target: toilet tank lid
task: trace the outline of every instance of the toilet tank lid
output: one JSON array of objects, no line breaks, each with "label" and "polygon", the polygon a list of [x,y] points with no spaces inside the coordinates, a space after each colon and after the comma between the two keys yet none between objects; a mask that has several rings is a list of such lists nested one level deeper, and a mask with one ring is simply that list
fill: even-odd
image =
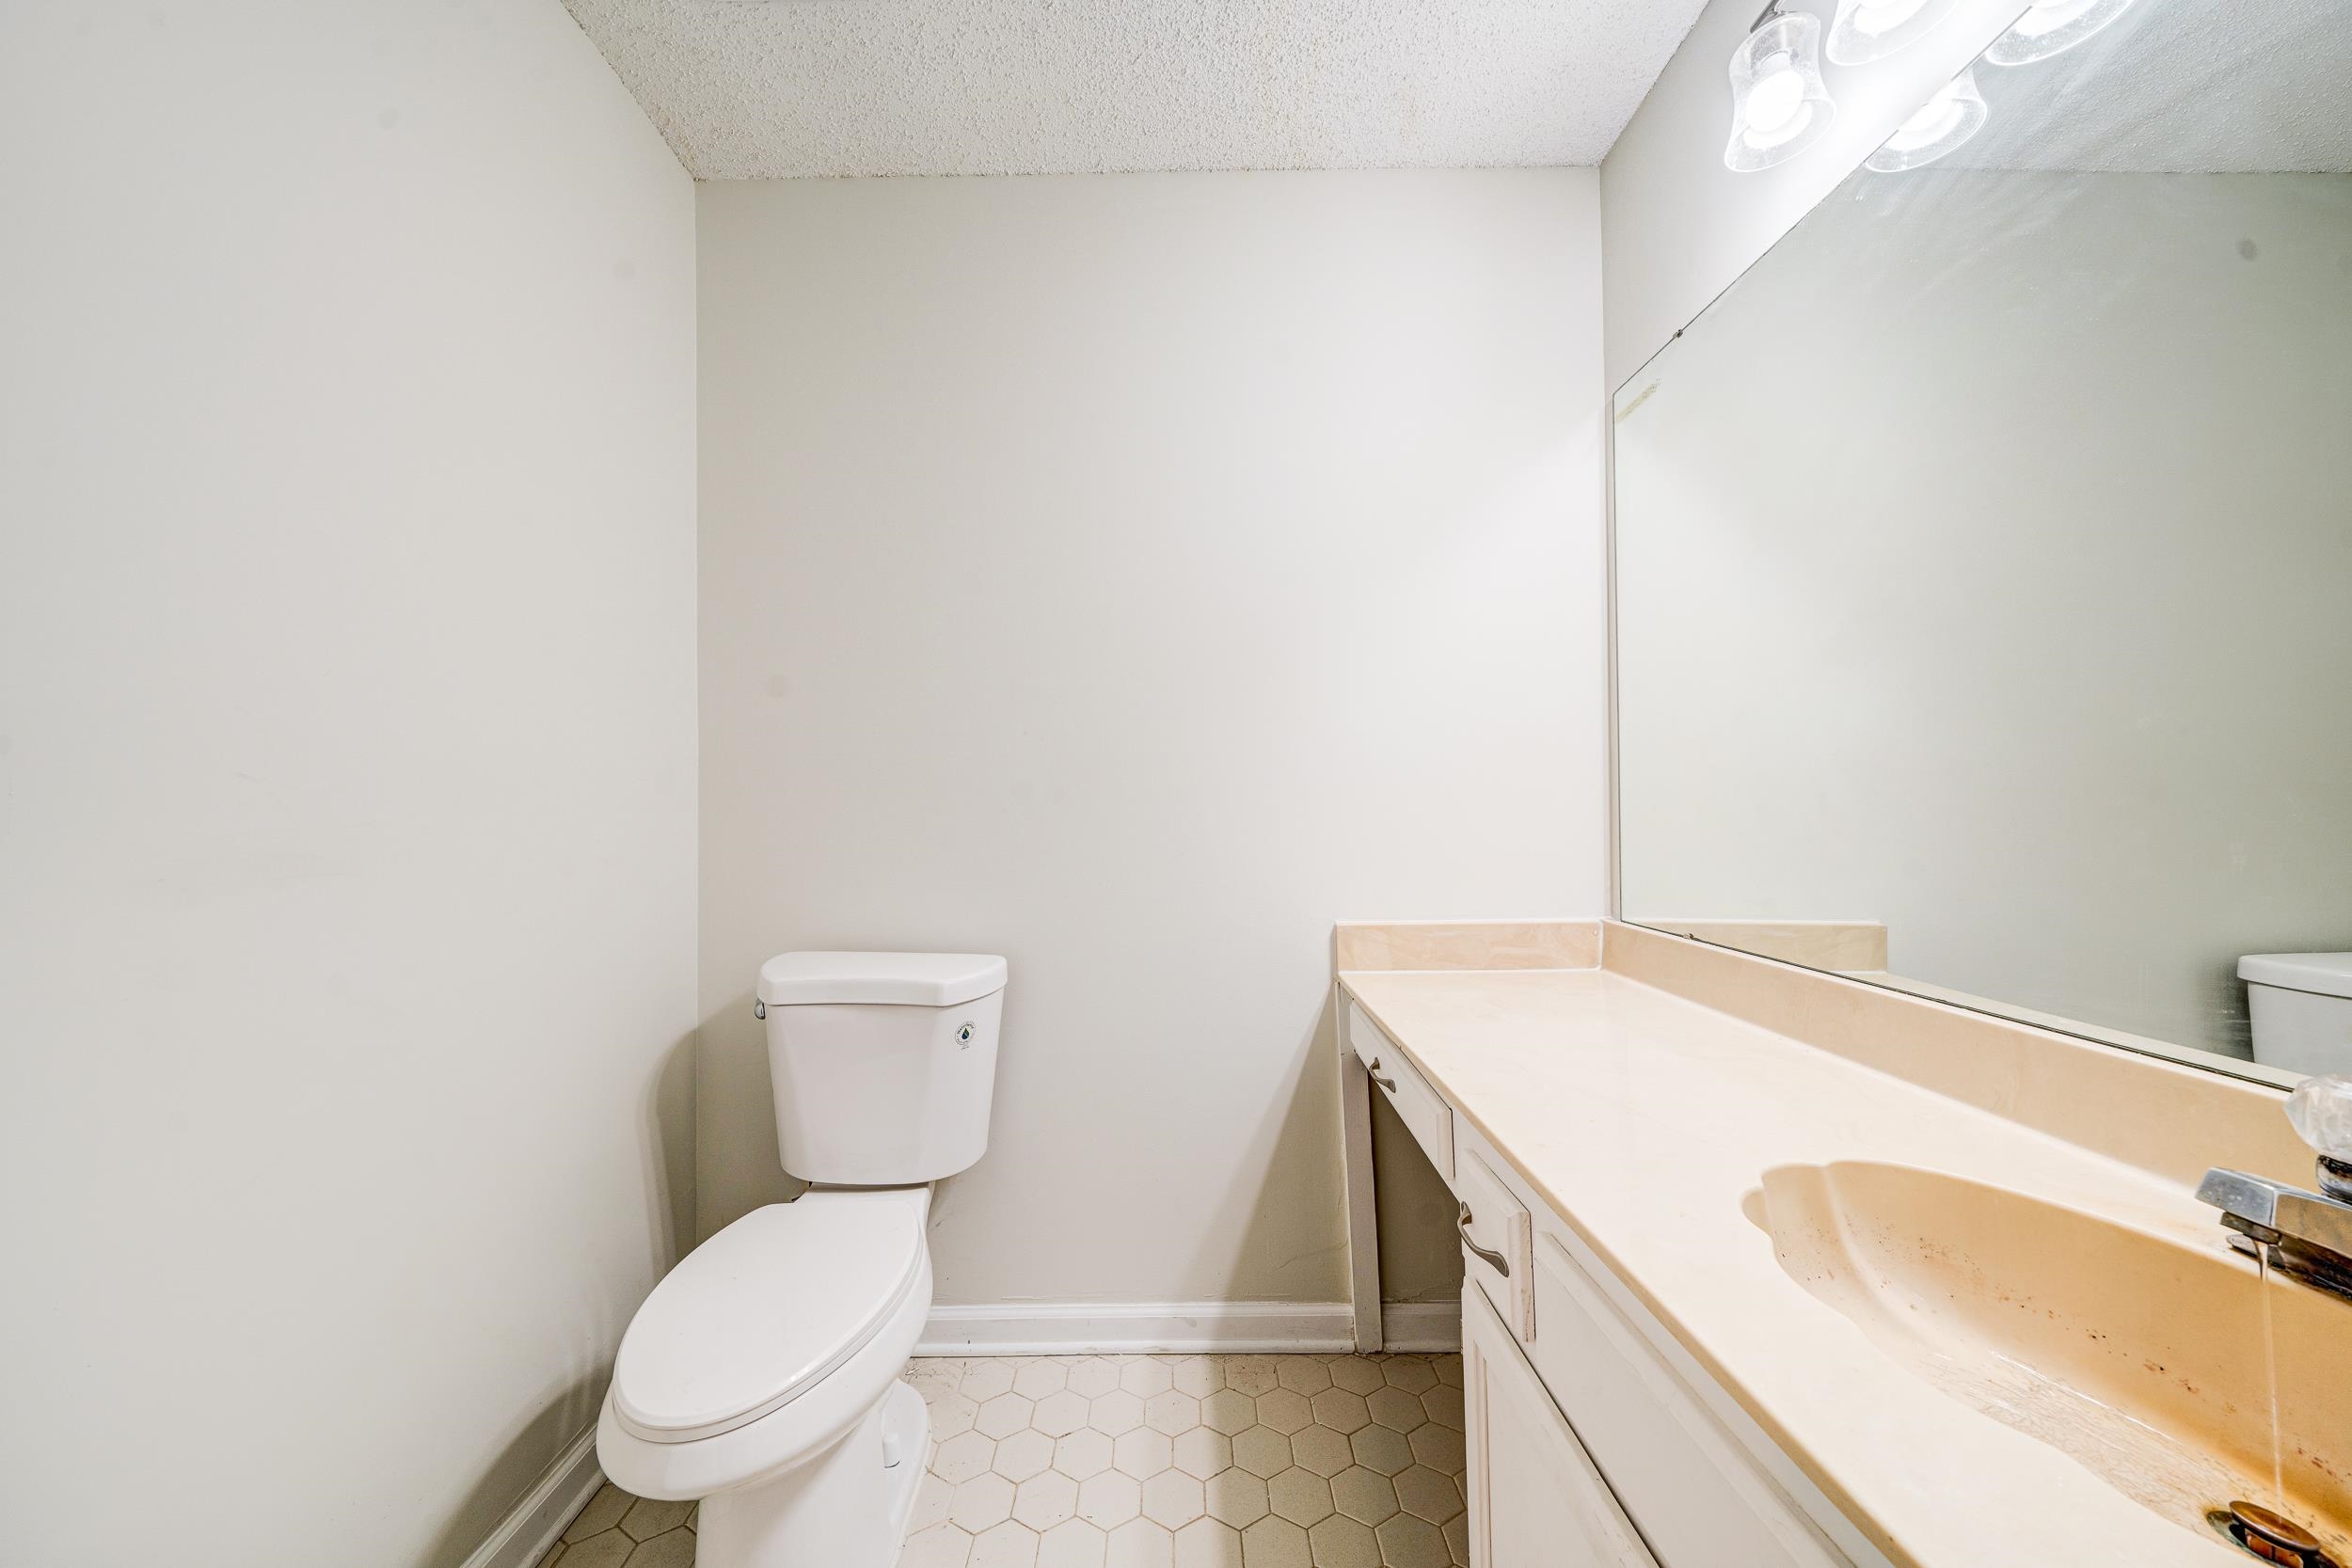
[{"label": "toilet tank lid", "polygon": [[941,1006],[956,1006],[1002,990],[1008,980],[1008,964],[1002,957],[993,955],[880,952],[787,952],[762,964],[756,993],[759,1001],[771,1006],[856,1003]]},{"label": "toilet tank lid", "polygon": [[2237,968],[2240,977],[2249,982],[2330,996],[2352,998],[2352,952],[2290,953],[2244,956]]}]

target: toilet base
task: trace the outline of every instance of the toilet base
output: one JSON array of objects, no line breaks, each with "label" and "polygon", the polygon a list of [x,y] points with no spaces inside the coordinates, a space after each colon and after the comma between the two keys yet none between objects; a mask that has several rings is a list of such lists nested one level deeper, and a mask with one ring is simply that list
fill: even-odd
[{"label": "toilet base", "polygon": [[927,1468],[930,1425],[928,1406],[919,1391],[902,1379],[893,1386],[882,1406],[887,1496],[889,1500],[891,1554],[888,1562],[896,1562]]},{"label": "toilet base", "polygon": [[761,1481],[707,1496],[701,1501],[696,1556],[698,1568],[891,1568],[897,1560],[925,1469],[929,1433],[929,1412],[918,1391],[901,1379],[847,1437],[809,1461]]}]

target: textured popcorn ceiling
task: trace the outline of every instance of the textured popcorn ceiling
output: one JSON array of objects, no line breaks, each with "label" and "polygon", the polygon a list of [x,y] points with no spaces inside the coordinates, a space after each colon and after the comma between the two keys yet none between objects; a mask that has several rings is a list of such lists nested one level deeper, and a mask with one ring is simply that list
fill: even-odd
[{"label": "textured popcorn ceiling", "polygon": [[692,174],[704,178],[1597,164],[1701,9],[1705,0],[565,0]]}]

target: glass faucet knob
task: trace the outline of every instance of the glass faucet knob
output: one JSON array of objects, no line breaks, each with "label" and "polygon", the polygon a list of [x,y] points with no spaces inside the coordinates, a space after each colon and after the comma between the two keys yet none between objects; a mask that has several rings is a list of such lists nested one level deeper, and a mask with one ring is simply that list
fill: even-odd
[{"label": "glass faucet knob", "polygon": [[2323,1075],[2307,1078],[2291,1092],[2284,1108],[2291,1123],[2301,1138],[2319,1153],[2338,1160],[2352,1161],[2352,1077]]}]

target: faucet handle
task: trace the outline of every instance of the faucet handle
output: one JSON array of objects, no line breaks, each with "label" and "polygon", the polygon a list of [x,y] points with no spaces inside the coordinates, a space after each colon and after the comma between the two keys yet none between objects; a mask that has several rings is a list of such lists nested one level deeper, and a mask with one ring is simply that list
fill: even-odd
[{"label": "faucet handle", "polygon": [[2317,1152],[2318,1184],[2325,1195],[2344,1201],[2352,1201],[2352,1077],[2321,1075],[2305,1079],[2289,1095],[2285,1108],[2288,1118],[2300,1137]]}]

